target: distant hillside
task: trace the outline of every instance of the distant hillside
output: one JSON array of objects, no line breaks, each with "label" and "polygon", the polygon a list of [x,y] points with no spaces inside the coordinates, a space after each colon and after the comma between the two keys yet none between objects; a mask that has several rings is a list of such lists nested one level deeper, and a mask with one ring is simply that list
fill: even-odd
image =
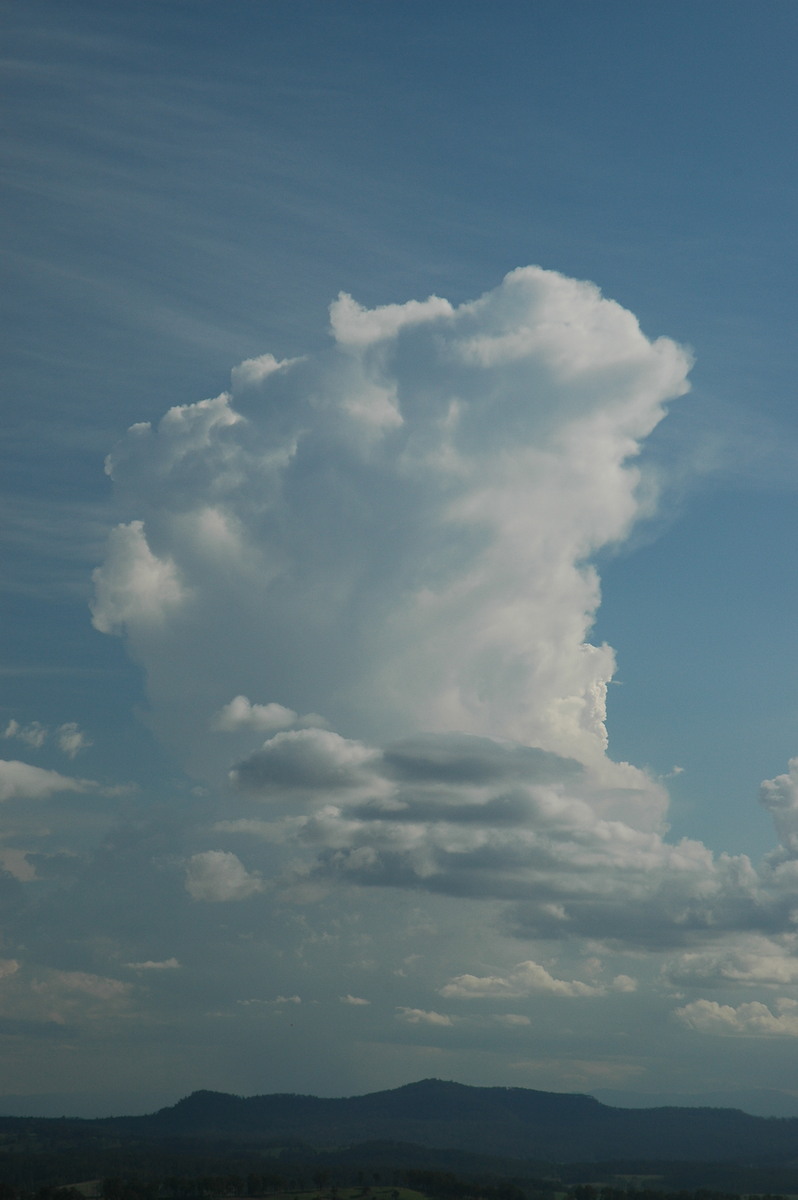
[{"label": "distant hillside", "polygon": [[592,1095],[602,1103],[613,1107],[632,1108],[690,1107],[735,1108],[749,1114],[767,1117],[798,1117],[798,1094],[773,1089],[752,1088],[744,1090],[707,1092],[697,1094],[674,1092],[651,1094],[615,1089],[594,1089]]},{"label": "distant hillside", "polygon": [[101,1120],[82,1123],[140,1139],[207,1138],[276,1145],[299,1141],[319,1149],[331,1149],[371,1141],[389,1141],[508,1157],[565,1162],[609,1159],[739,1161],[787,1163],[798,1159],[798,1119],[759,1118],[731,1108],[687,1108],[624,1109],[610,1107],[587,1095],[550,1093],[518,1088],[478,1088],[433,1079],[359,1097],[328,1099],[290,1094],[275,1094],[245,1098],[202,1090],[150,1116]]},{"label": "distant hillside", "polygon": [[389,1091],[338,1100],[290,1094],[274,1094],[246,1098],[202,1090],[149,1116],[88,1119],[0,1118],[0,1168],[18,1169],[23,1156],[62,1161],[78,1179],[108,1173],[109,1154],[116,1164],[112,1171],[133,1170],[137,1161],[172,1163],[170,1172],[182,1171],[178,1161],[192,1162],[210,1154],[233,1162],[268,1157],[273,1164],[288,1158],[345,1155],[350,1162],[378,1143],[383,1157],[390,1143],[404,1164],[428,1162],[431,1150],[528,1163],[604,1162],[611,1160],[798,1166],[798,1119],[761,1118],[728,1108],[681,1108],[627,1109],[610,1107],[587,1095],[549,1093],[519,1088],[482,1088],[428,1079]]}]

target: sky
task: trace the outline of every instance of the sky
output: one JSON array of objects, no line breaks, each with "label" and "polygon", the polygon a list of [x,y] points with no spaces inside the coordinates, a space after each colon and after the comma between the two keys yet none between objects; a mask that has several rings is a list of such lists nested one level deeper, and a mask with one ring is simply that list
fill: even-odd
[{"label": "sky", "polygon": [[0,671],[0,1105],[8,1111],[90,1115],[153,1110],[197,1089],[353,1095],[433,1076],[478,1085],[662,1095],[793,1088],[798,1057],[798,415],[796,411],[796,7],[792,2],[579,0],[380,0],[4,1],[2,23],[3,416]]}]

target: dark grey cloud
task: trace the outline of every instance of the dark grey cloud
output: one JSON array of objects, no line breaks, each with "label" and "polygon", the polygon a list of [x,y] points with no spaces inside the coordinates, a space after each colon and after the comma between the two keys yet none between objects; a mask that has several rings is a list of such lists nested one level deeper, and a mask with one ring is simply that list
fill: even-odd
[{"label": "dark grey cloud", "polygon": [[[665,831],[648,828],[648,799],[637,772],[629,771],[624,789],[622,769],[592,769],[540,749],[466,734],[426,734],[381,751],[310,730],[301,737],[279,733],[248,762],[270,762],[274,742],[278,762],[283,740],[290,738],[292,770],[282,796],[277,774],[253,777],[276,811],[288,813],[281,826],[284,836],[318,855],[312,875],[356,884],[506,902],[503,930],[520,939],[590,939],[621,947],[661,950],[749,932],[778,933],[791,927],[793,902],[780,875],[786,864],[756,870],[745,856],[713,855],[703,844],[687,839],[669,843]],[[322,738],[331,763],[346,763],[347,772],[319,773],[319,743]],[[295,779],[306,783],[302,804],[291,801]],[[307,770],[299,766],[306,749]]]},{"label": "dark grey cloud", "polygon": [[243,790],[265,795],[287,788],[329,792],[360,787],[368,778],[368,766],[377,755],[356,743],[345,740],[333,732],[321,729],[308,729],[277,733],[263,747],[235,767],[231,775],[233,785]]},{"label": "dark grey cloud", "polygon": [[444,735],[418,735],[394,744],[383,752],[383,773],[402,782],[435,783],[462,785],[494,785],[515,780],[544,783],[559,781],[570,771],[574,777],[583,773],[582,764],[536,747],[453,733]]}]

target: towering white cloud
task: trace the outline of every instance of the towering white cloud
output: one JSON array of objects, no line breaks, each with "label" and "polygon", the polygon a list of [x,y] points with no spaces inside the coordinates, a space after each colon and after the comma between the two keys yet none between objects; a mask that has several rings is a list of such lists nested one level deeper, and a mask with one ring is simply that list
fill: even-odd
[{"label": "towering white cloud", "polygon": [[[785,888],[759,876],[745,856],[714,856],[701,842],[666,839],[666,791],[644,772],[608,757],[604,696],[614,668],[613,650],[588,640],[601,594],[593,557],[624,538],[656,500],[636,461],[643,441],[664,415],[666,401],[687,391],[688,355],[671,341],[646,339],[633,315],[586,284],[535,267],[510,272],[498,288],[459,308],[438,297],[366,310],[344,294],[331,307],[332,347],[315,361],[260,356],[233,370],[233,392],[169,410],[158,426],[134,425],[107,461],[129,520],[113,533],[106,562],[96,573],[94,620],[100,630],[123,632],[147,673],[154,726],[195,771],[238,794],[245,811],[215,825],[215,833],[293,849],[308,884],[336,880],[506,901],[505,929],[521,938],[579,937],[664,948],[743,930],[766,936],[785,928]],[[263,892],[266,877],[215,845],[189,858],[185,885],[194,900],[239,900]],[[791,811],[793,783],[779,779],[765,789],[770,807]],[[610,986],[547,979],[551,987],[594,995]]]},{"label": "towering white cloud", "polygon": [[[587,284],[531,267],[513,272],[493,291],[459,308],[438,297],[368,310],[344,294],[331,307],[331,346],[314,360],[258,356],[233,369],[230,392],[169,410],[157,425],[135,424],[107,459],[122,517],[95,578],[94,624],[102,632],[120,634],[146,673],[152,727],[205,785],[173,799],[169,840],[160,826],[125,860],[126,833],[98,853],[95,866],[107,889],[145,876],[164,923],[156,943],[145,913],[138,936],[119,932],[112,962],[102,963],[93,942],[71,973],[45,978],[71,1021],[80,992],[97,1004],[91,1019],[162,992],[200,1006],[194,973],[206,970],[208,936],[225,967],[205,979],[202,1015],[278,1021],[288,1005],[310,1021],[326,1001],[342,1019],[402,1044],[542,1037],[563,1003],[602,1023],[649,1002],[677,1039],[712,1034],[795,1036],[796,940],[798,869],[798,764],[761,787],[781,843],[762,865],[668,833],[666,789],[643,770],[612,760],[605,724],[606,690],[615,666],[612,648],[590,640],[601,591],[595,560],[656,508],[656,490],[638,458],[644,441],[687,385],[688,355],[671,341],[646,339],[633,316]],[[77,868],[56,842],[23,850],[27,797],[100,788],[25,764],[5,764],[6,789],[22,832],[2,850],[15,886],[47,890],[49,878]],[[11,722],[3,733],[37,751],[45,729]],[[53,736],[70,757],[91,741],[68,723]],[[38,968],[19,953],[20,969],[3,984],[22,993]],[[132,986],[112,978],[120,963],[136,976]]]},{"label": "towering white cloud", "polygon": [[211,752],[202,733],[215,713],[232,722],[229,697],[262,696],[240,724],[263,722],[283,710],[323,712],[342,733],[381,740],[421,730],[455,730],[531,743],[597,765],[605,760],[605,689],[615,667],[612,650],[588,641],[600,591],[591,556],[624,537],[652,500],[634,463],[641,442],[662,417],[665,401],[686,391],[687,355],[670,340],[648,341],[632,315],[588,285],[539,268],[524,268],[475,302],[455,307],[438,298],[366,311],[345,295],[331,307],[334,347],[318,361],[253,359],[234,372],[233,393],[170,410],[157,427],[134,425],[107,463],[131,519],[114,532],[106,562],[96,575],[95,623],[102,631],[123,631],[147,670],[155,723],[196,765],[209,766]]}]

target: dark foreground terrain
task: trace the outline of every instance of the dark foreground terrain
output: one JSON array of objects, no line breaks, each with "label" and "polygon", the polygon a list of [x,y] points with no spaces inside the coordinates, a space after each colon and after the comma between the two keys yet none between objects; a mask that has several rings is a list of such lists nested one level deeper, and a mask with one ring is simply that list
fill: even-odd
[{"label": "dark foreground terrain", "polygon": [[657,1196],[706,1189],[725,1194],[798,1194],[798,1118],[758,1118],[733,1109],[671,1108],[639,1110],[612,1108],[588,1096],[548,1093],[516,1088],[481,1088],[430,1080],[388,1091],[338,1100],[286,1094],[246,1098],[201,1091],[151,1115],[86,1120],[0,1117],[0,1200],[39,1195],[44,1200],[55,1187],[96,1180],[80,1194],[96,1193],[108,1200],[187,1200],[191,1198],[275,1196],[288,1200],[354,1200],[402,1200],[407,1187],[436,1200],[548,1200],[569,1195],[575,1200],[612,1200],[619,1195]]}]

